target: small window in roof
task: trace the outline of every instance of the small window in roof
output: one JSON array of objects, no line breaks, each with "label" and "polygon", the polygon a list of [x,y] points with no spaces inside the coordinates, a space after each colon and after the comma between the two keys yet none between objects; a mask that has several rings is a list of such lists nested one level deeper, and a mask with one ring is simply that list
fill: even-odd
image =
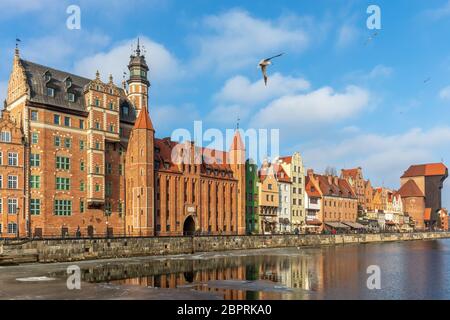
[{"label": "small window in roof", "polygon": [[75,95],[74,93],[70,93],[70,91],[67,95],[67,98],[69,102],[75,102]]},{"label": "small window in roof", "polygon": [[54,97],[54,89],[49,87],[47,87],[46,93],[47,91],[47,96],[52,97]]},{"label": "small window in roof", "polygon": [[66,86],[67,87],[73,86],[72,85],[72,80],[69,78],[67,78],[65,82]]}]

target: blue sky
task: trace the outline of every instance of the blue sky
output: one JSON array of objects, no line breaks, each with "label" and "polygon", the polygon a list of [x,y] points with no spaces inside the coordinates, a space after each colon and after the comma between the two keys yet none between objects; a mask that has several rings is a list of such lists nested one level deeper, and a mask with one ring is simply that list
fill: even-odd
[{"label": "blue sky", "polygon": [[[280,128],[282,154],[298,150],[303,154],[306,166],[322,172],[326,166],[344,167],[363,166],[365,174],[374,184],[397,188],[400,174],[411,164],[442,161],[450,164],[450,43],[447,38],[450,27],[450,0],[339,1],[335,0],[297,1],[198,1],[153,0],[105,1],[0,0],[2,11],[0,18],[0,98],[4,100],[16,36],[22,39],[21,54],[23,58],[93,78],[98,68],[105,81],[111,72],[119,84],[133,45],[138,35],[146,47],[152,85],[150,97],[150,112],[159,137],[169,136],[175,128],[192,129],[194,120],[202,120],[205,128],[234,128],[239,115],[242,128]],[[382,28],[373,40],[366,43],[373,31],[366,28],[367,8],[371,3],[380,6]],[[269,70],[269,86],[265,89],[256,66],[259,60],[280,52],[286,53]],[[81,30],[68,30],[66,9],[71,3],[81,7]],[[445,205],[450,208],[450,184],[444,190]]]}]

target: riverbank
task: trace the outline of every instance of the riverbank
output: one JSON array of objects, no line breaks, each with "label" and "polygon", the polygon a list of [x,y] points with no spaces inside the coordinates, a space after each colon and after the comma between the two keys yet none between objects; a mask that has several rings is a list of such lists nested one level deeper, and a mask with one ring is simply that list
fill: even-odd
[{"label": "riverbank", "polygon": [[180,237],[125,238],[101,239],[65,239],[51,240],[13,241],[0,241],[0,265],[28,263],[42,263],[65,262],[101,259],[126,258],[130,257],[172,255],[181,254],[190,254],[198,252],[211,252],[237,250],[248,250],[266,248],[309,247],[386,242],[424,240],[429,240],[450,238],[450,232],[422,232],[418,233],[359,234],[327,235],[278,235],[244,236],[214,236]]}]

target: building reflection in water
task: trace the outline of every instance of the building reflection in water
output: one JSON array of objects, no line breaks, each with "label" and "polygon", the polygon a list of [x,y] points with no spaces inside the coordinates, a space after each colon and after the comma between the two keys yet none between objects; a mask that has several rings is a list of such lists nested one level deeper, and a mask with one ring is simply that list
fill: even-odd
[{"label": "building reflection in water", "polygon": [[[448,295],[446,290],[450,286],[446,263],[450,242],[440,242],[436,241],[420,242],[377,244],[315,248],[263,250],[242,253],[236,252],[224,254],[201,254],[197,255],[154,259],[144,259],[132,262],[120,262],[101,264],[83,271],[83,280],[91,282],[105,282],[121,285],[131,285],[182,290],[195,290],[223,295],[224,299],[240,300],[297,299],[407,299]],[[367,268],[371,265],[377,265],[381,267],[382,290],[368,290],[367,285]]]}]

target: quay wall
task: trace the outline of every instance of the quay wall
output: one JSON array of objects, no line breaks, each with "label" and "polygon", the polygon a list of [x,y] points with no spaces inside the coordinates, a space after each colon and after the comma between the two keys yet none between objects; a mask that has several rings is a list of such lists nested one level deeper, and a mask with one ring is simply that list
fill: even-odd
[{"label": "quay wall", "polygon": [[18,240],[0,240],[0,265],[34,262],[47,263],[102,259],[124,258],[142,256],[152,256],[186,254],[190,254],[198,252],[207,252],[269,248],[325,246],[352,244],[360,244],[384,242],[427,240],[450,238],[450,232],[418,232],[415,233],[355,234],[335,235],[267,235],[245,236],[206,236],[184,237],[159,237],[137,238],[86,239]]}]

